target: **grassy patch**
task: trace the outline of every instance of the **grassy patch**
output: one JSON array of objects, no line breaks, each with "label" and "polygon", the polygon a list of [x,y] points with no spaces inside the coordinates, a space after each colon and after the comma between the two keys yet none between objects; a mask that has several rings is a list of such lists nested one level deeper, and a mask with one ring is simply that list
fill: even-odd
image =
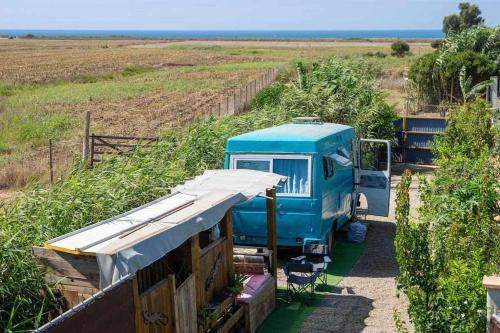
[{"label": "grassy patch", "polygon": [[64,114],[47,112],[24,112],[20,113],[4,113],[0,119],[0,153],[6,153],[13,154],[29,147],[35,147],[47,144],[49,138],[58,139],[64,137],[79,123],[79,119]]},{"label": "grassy patch", "polygon": [[[258,333],[287,332],[294,332],[298,331],[303,323],[320,303],[322,298],[326,295],[330,294],[334,286],[338,284],[344,277],[348,275],[354,265],[358,260],[363,252],[365,245],[364,243],[358,244],[345,241],[337,242],[332,258],[332,262],[329,266],[327,273],[327,286],[321,291],[316,291],[316,297],[311,305],[307,305],[303,302],[298,301],[286,302],[286,290],[282,288],[278,288],[278,298],[276,308],[272,314],[265,320]],[[309,296],[304,295],[304,299]]]},{"label": "grassy patch", "polygon": [[182,76],[186,73],[220,73],[271,68],[277,64],[273,63],[241,63],[239,64],[229,64],[205,66],[195,66],[187,68],[167,68],[155,71],[147,69],[130,68],[118,76],[114,76],[112,79],[106,80],[91,76],[80,78],[80,82],[61,82],[38,86],[20,86],[16,88],[2,88],[10,95],[5,98],[5,108],[10,109],[33,109],[50,104],[76,104],[91,101],[101,100],[118,101],[136,96],[154,93],[159,91],[178,92],[188,92],[196,90],[203,90],[220,89],[227,86],[226,81],[217,77],[197,79]]}]

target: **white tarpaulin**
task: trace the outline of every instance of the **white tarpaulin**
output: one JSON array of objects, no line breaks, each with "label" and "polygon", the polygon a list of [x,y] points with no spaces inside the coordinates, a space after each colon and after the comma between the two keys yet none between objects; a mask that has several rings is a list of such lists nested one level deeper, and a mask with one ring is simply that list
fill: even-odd
[{"label": "white tarpaulin", "polygon": [[228,209],[237,204],[264,193],[266,189],[275,186],[287,178],[271,173],[249,170],[210,170],[194,179],[174,188],[172,194],[120,215],[46,242],[47,247],[71,253],[96,254],[99,267],[102,288],[123,277],[149,265],[177,247],[193,236],[216,225],[224,216]]}]

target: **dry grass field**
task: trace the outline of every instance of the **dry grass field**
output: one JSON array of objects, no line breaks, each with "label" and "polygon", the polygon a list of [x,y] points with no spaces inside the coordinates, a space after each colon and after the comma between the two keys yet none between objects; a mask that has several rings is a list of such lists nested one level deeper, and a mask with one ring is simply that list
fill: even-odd
[{"label": "dry grass field", "polygon": [[[31,180],[47,180],[47,146],[49,138],[54,140],[56,175],[64,172],[80,152],[82,117],[86,110],[91,112],[92,133],[152,136],[206,105],[217,101],[233,89],[252,81],[268,69],[290,65],[296,60],[311,61],[330,56],[351,57],[361,56],[379,64],[382,70],[381,85],[389,91],[389,100],[401,108],[401,86],[408,64],[415,58],[375,57],[376,52],[390,54],[390,43],[345,42],[328,45],[309,43],[268,44],[260,42],[178,42],[151,40],[86,40],[0,39],[0,201]],[[414,43],[411,50],[416,56],[432,50],[426,43]]]}]

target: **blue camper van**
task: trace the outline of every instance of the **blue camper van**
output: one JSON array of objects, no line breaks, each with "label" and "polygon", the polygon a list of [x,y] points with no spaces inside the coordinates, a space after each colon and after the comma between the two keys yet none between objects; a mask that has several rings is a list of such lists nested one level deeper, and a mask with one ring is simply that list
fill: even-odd
[{"label": "blue camper van", "polygon": [[[389,207],[390,181],[390,143],[385,140],[356,140],[353,127],[330,123],[323,123],[315,119],[305,119],[301,118],[289,124],[259,130],[230,138],[227,143],[225,162],[225,169],[249,169],[272,172],[288,177],[286,182],[277,188],[277,233],[279,246],[303,246],[306,242],[313,241],[332,246],[334,231],[338,230],[349,220],[355,209],[360,194],[364,196],[368,204],[368,214],[387,216]],[[265,198],[259,197],[233,208],[234,243],[244,245],[264,245],[266,241],[266,213]]]}]

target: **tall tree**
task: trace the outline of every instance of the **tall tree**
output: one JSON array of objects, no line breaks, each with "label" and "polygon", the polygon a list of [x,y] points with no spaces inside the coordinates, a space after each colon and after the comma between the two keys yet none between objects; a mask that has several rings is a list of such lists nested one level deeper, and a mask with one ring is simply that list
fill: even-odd
[{"label": "tall tree", "polygon": [[466,2],[466,3],[459,3],[460,15],[459,13],[460,19],[460,24],[461,30],[467,29],[473,26],[476,26],[484,22],[484,20],[481,16],[481,11],[477,5],[472,5]]},{"label": "tall tree", "polygon": [[456,33],[460,32],[460,19],[458,15],[454,14],[446,16],[443,20],[443,26],[442,31],[447,35],[451,34],[452,33]]},{"label": "tall tree", "polygon": [[467,29],[471,27],[476,26],[484,22],[484,20],[481,16],[481,11],[477,5],[471,4],[467,2],[463,2],[465,3],[460,3],[458,7],[460,11],[458,15],[454,14],[446,16],[443,20],[443,26],[442,30],[447,36],[451,33],[457,33]]}]

